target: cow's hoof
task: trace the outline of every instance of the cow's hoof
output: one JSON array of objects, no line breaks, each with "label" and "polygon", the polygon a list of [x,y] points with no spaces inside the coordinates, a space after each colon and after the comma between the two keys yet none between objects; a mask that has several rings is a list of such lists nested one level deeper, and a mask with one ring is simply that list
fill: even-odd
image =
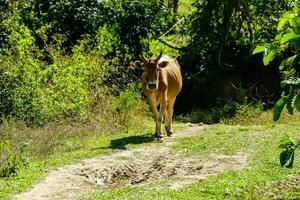
[{"label": "cow's hoof", "polygon": [[167,130],[167,136],[170,137],[173,135],[173,131],[169,130],[168,132]]},{"label": "cow's hoof", "polygon": [[163,142],[163,137],[161,136],[157,136],[158,143],[159,142]]}]

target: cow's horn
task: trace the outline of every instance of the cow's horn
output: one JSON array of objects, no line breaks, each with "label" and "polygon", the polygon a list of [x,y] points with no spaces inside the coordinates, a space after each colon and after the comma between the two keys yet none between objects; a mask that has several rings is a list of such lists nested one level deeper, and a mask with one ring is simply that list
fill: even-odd
[{"label": "cow's horn", "polygon": [[156,60],[159,61],[162,56],[163,53],[162,50],[161,50],[159,55]]}]

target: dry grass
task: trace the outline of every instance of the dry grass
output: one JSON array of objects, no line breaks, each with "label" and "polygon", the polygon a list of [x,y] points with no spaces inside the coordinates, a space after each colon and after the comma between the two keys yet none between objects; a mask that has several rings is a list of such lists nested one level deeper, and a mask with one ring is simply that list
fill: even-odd
[{"label": "dry grass", "polygon": [[130,130],[138,129],[143,130],[147,126],[145,122],[148,118],[147,106],[145,102],[139,100],[134,108],[125,113],[117,113],[112,108],[112,103],[116,97],[111,97],[107,96],[102,99],[98,99],[98,104],[94,107],[94,111],[87,121],[78,121],[75,119],[62,119],[57,122],[50,123],[42,127],[28,127],[24,121],[12,119],[4,119],[0,125],[0,141],[5,139],[5,140],[9,141],[11,151],[15,151],[23,144],[28,145],[30,157],[44,157],[55,153],[58,151],[71,151],[80,147],[80,141],[84,140],[84,138],[93,137],[98,137],[103,134],[110,134],[115,135],[126,132]]}]

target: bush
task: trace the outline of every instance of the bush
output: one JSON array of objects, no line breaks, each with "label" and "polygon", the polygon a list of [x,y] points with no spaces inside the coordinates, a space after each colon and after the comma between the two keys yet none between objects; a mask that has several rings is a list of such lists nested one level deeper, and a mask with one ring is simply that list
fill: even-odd
[{"label": "bush", "polygon": [[27,156],[28,150],[28,146],[23,143],[14,148],[10,143],[10,140],[12,136],[10,131],[12,131],[4,124],[3,124],[0,129],[0,177],[9,177],[18,175],[21,168],[26,167],[28,164]]},{"label": "bush", "polygon": [[[252,47],[256,44],[268,40],[274,36],[276,32],[276,20],[280,14],[291,8],[293,1],[289,0],[279,1],[272,1],[244,0],[233,3],[229,0],[217,0],[215,1],[205,0],[194,1],[193,7],[195,8],[190,16],[188,27],[188,34],[191,38],[190,43],[184,48],[179,60],[185,68],[185,83],[182,89],[189,92],[183,95],[195,97],[200,100],[192,103],[191,107],[208,106],[216,106],[218,94],[223,93],[229,96],[226,86],[222,83],[231,78],[233,84],[241,84],[243,88],[248,89],[255,85],[258,92],[266,96],[272,96],[275,92],[274,99],[278,93],[279,80],[280,76],[276,68],[265,68],[262,63],[259,57],[251,56]],[[217,82],[221,83],[221,88],[215,88]],[[235,100],[233,95],[230,99],[225,99],[225,102],[229,100]]]},{"label": "bush", "polygon": [[[45,50],[39,50],[34,44],[35,40],[30,31],[24,24],[19,24],[19,31],[13,31],[9,38],[10,44],[13,48],[8,49],[5,54],[0,54],[0,71],[2,72],[0,76],[0,93],[3,94],[0,105],[0,112],[3,116],[7,116],[11,115],[24,120],[31,124],[41,125],[47,122],[54,121],[63,118],[71,118],[83,120],[88,120],[90,113],[90,104],[99,87],[102,87],[103,81],[108,72],[109,60],[104,60],[100,53],[105,50],[88,49],[89,38],[82,40],[79,44],[74,46],[71,53],[67,54],[62,47],[63,38],[57,36],[55,43],[47,45]],[[47,55],[49,62],[41,60],[40,55]]]},{"label": "bush", "polygon": [[[6,157],[4,159],[0,159],[0,177],[6,177],[17,176],[19,173],[20,169],[24,168],[22,167],[27,167],[29,163],[27,158],[23,155],[27,152],[27,147],[28,146],[24,145],[16,152],[11,152],[7,153]],[[1,146],[0,148],[0,155],[1,153]]]},{"label": "bush", "polygon": [[185,122],[198,123],[203,123],[208,124],[219,123],[221,120],[225,118],[229,118],[235,115],[238,105],[236,102],[233,102],[231,101],[226,104],[222,106],[215,106],[207,109],[203,109],[199,108],[194,110],[181,119],[182,120]]},{"label": "bush", "polygon": [[142,0],[144,1],[138,0],[127,1],[125,0],[120,1],[118,0],[113,0],[115,14],[113,18],[113,26],[118,34],[120,39],[121,47],[122,52],[128,53],[135,58],[142,53],[143,47],[148,51],[147,46],[144,46],[142,40],[146,38],[151,38],[156,36],[160,34],[162,30],[166,29],[171,23],[171,13],[169,9],[165,6],[164,1],[160,0]]},{"label": "bush", "polygon": [[112,103],[113,109],[114,112],[118,115],[120,120],[119,123],[123,125],[130,125],[136,123],[137,121],[141,121],[141,119],[137,119],[142,116],[143,116],[143,112],[145,114],[146,108],[146,104],[142,101],[141,94],[138,88],[141,88],[136,84],[133,83],[128,85],[126,89],[124,91],[120,92],[119,97],[116,97]]}]

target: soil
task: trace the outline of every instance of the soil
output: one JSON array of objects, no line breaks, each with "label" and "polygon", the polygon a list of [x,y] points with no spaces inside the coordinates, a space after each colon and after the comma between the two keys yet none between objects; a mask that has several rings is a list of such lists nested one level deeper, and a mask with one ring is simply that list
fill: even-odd
[{"label": "soil", "polygon": [[204,129],[209,128],[209,126],[201,124],[188,124],[184,130],[174,134],[172,138],[166,138],[164,142],[159,147],[149,146],[142,147],[132,150],[126,150],[110,155],[102,155],[95,158],[83,160],[79,163],[64,166],[55,171],[49,173],[45,179],[36,185],[28,192],[17,195],[12,199],[23,200],[54,200],[59,199],[72,200],[89,193],[104,190],[108,188],[130,185],[150,185],[156,182],[168,180],[168,186],[172,189],[178,189],[199,180],[204,179],[222,172],[232,170],[239,170],[245,168],[247,164],[247,156],[241,153],[234,155],[211,155],[204,159],[200,157],[172,152],[169,146],[174,143],[180,138],[194,136],[198,134],[202,134]]}]

